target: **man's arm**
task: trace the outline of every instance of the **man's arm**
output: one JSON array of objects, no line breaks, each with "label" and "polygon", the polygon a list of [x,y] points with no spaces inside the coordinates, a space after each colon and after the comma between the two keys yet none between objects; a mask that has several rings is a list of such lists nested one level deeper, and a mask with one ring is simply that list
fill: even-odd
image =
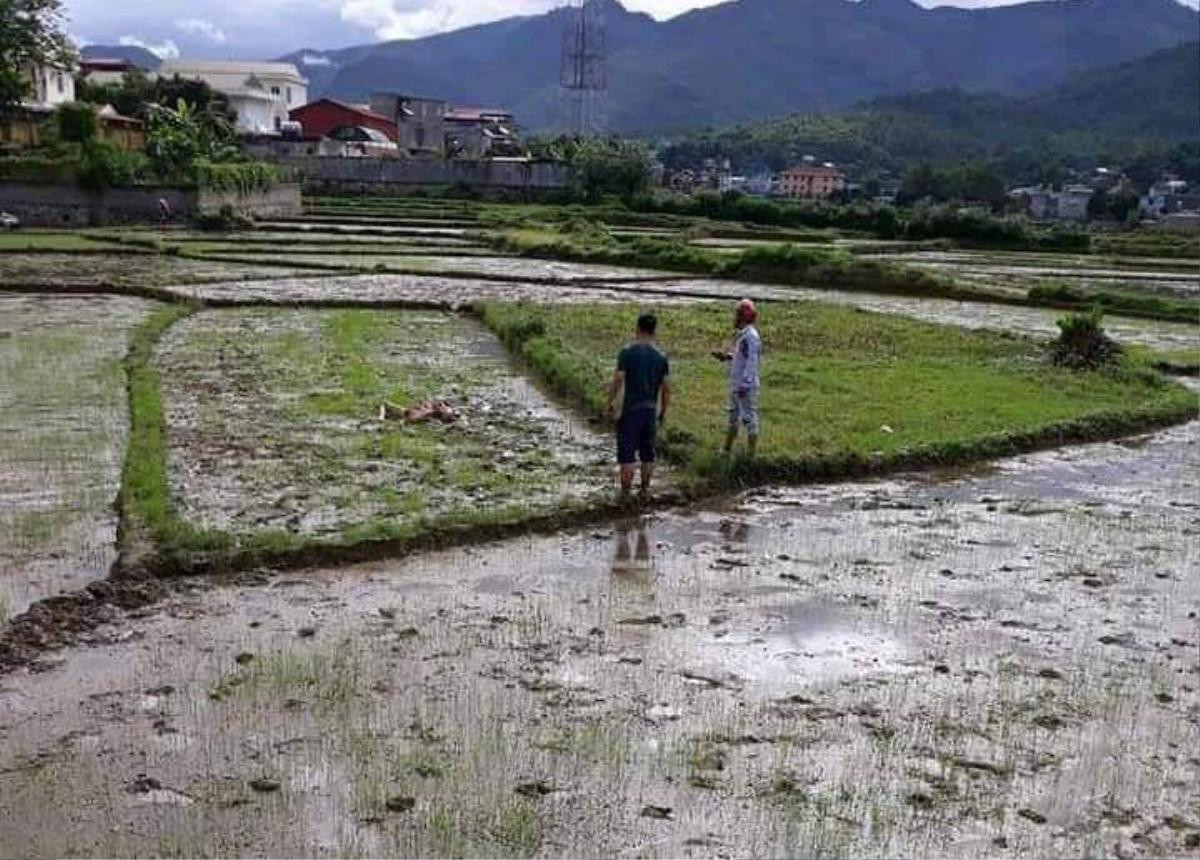
[{"label": "man's arm", "polygon": [[664,379],[661,385],[659,394],[660,400],[659,422],[664,421],[668,410],[671,398],[671,393],[670,380],[669,377]]},{"label": "man's arm", "polygon": [[620,392],[624,382],[625,372],[618,368],[614,373],[612,378],[608,387],[608,395],[607,408],[609,413],[611,414],[618,395]]},{"label": "man's arm", "polygon": [[748,391],[754,384],[758,377],[761,346],[761,341],[756,338],[745,338],[742,342],[743,354],[746,359],[743,366],[742,378],[739,383],[741,392]]}]

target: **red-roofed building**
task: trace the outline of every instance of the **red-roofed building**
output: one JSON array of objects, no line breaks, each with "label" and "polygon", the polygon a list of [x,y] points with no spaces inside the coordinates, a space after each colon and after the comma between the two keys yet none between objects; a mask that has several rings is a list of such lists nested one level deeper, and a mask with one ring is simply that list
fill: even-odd
[{"label": "red-roofed building", "polygon": [[373,111],[367,107],[324,98],[290,111],[289,116],[292,121],[300,123],[305,138],[323,138],[335,129],[342,127],[360,127],[372,129],[385,135],[389,141],[395,142],[397,138],[397,129],[395,121]]}]

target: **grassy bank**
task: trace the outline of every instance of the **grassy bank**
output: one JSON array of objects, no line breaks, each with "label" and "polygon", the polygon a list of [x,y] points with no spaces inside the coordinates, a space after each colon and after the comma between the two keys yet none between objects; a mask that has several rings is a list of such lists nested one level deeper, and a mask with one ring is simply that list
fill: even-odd
[{"label": "grassy bank", "polygon": [[1097,309],[1105,313],[1196,324],[1200,322],[1200,303],[1145,293],[1104,289],[1096,290],[1086,290],[1065,284],[1056,283],[1036,286],[1028,291],[1028,298],[1032,304],[1071,310],[1088,310]]},{"label": "grassy bank", "polygon": [[533,257],[657,269],[720,278],[795,286],[983,301],[1004,301],[1005,296],[965,286],[917,269],[884,261],[860,259],[847,252],[818,246],[786,244],[754,247],[734,253],[696,246],[682,241],[643,237],[624,239],[613,237],[603,225],[591,222],[573,222],[559,231],[525,229],[492,234],[492,246],[506,253]]},{"label": "grassy bank", "polygon": [[[676,397],[663,437],[667,457],[701,479],[795,480],[840,477],[918,466],[967,462],[1066,442],[1096,439],[1184,419],[1197,413],[1194,394],[1157,376],[1144,356],[1129,358],[1119,369],[1106,373],[1076,373],[1047,366],[1043,346],[1033,341],[806,303],[802,306],[771,305],[760,326],[766,345],[761,406],[765,426],[757,461],[727,464],[716,454],[724,431],[725,371],[708,353],[729,341],[728,307],[665,308],[660,315],[661,341],[672,358]],[[603,406],[602,383],[608,378],[616,351],[632,330],[638,308],[486,304],[484,320],[557,391],[599,415]]]}]

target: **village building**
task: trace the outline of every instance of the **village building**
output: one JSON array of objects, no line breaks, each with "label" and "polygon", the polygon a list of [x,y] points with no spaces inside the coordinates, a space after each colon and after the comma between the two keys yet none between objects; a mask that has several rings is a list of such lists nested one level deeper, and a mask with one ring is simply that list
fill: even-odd
[{"label": "village building", "polygon": [[349,127],[373,130],[383,135],[386,141],[396,143],[397,129],[395,121],[372,110],[368,105],[352,104],[328,98],[323,98],[291,110],[288,117],[301,125],[301,136],[312,140],[333,135],[336,130]]},{"label": "village building", "polygon": [[72,70],[38,65],[27,65],[23,72],[29,94],[19,106],[0,119],[0,144],[18,147],[31,147],[39,145],[41,141],[40,123],[55,111],[58,106],[75,100],[75,88]]},{"label": "village building", "polygon": [[781,172],[778,176],[775,191],[780,196],[791,198],[806,198],[827,199],[843,192],[846,187],[846,175],[831,163],[820,165],[806,163]]},{"label": "village building", "polygon": [[413,156],[437,157],[444,154],[445,138],[445,117],[447,106],[444,100],[416,97],[393,92],[380,92],[372,95],[370,107],[373,112],[391,120],[395,126],[395,134],[393,138],[401,152]]},{"label": "village building", "polygon": [[231,61],[166,60],[161,64],[158,74],[162,77],[178,76],[184,79],[203,81],[213,89],[225,95],[237,118],[237,130],[244,134],[279,134],[291,110],[307,103],[307,83],[293,64]]},{"label": "village building", "polygon": [[444,150],[447,157],[477,159],[495,156],[511,156],[520,154],[516,136],[515,118],[510,112],[497,109],[451,107],[444,112],[445,136]]},{"label": "village building", "polygon": [[1139,212],[1143,217],[1156,219],[1182,212],[1200,210],[1200,193],[1190,193],[1187,181],[1173,179],[1158,182],[1144,195],[1139,198]]},{"label": "village building", "polygon": [[75,84],[72,70],[39,65],[26,67],[25,76],[31,90],[30,96],[22,102],[23,106],[38,109],[52,109],[62,104],[75,101]]},{"label": "village building", "polygon": [[122,58],[92,58],[80,60],[79,75],[91,84],[104,85],[121,84],[125,75],[145,71],[130,61]]}]

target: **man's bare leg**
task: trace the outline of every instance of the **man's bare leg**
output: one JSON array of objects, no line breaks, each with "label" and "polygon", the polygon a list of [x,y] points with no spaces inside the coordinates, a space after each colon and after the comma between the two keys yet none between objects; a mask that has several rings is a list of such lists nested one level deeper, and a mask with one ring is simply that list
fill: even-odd
[{"label": "man's bare leg", "polygon": [[738,431],[738,427],[736,423],[730,425],[727,431],[724,446],[724,453],[729,454],[736,439]]},{"label": "man's bare leg", "polygon": [[621,491],[622,495],[627,495],[631,492],[636,466],[632,464],[620,464],[620,477]]},{"label": "man's bare leg", "polygon": [[747,435],[747,455],[750,457],[754,457],[756,452],[758,437],[757,435]]},{"label": "man's bare leg", "polygon": [[641,480],[640,491],[642,495],[647,495],[649,492],[654,469],[653,463],[642,463],[640,468],[641,474]]}]

